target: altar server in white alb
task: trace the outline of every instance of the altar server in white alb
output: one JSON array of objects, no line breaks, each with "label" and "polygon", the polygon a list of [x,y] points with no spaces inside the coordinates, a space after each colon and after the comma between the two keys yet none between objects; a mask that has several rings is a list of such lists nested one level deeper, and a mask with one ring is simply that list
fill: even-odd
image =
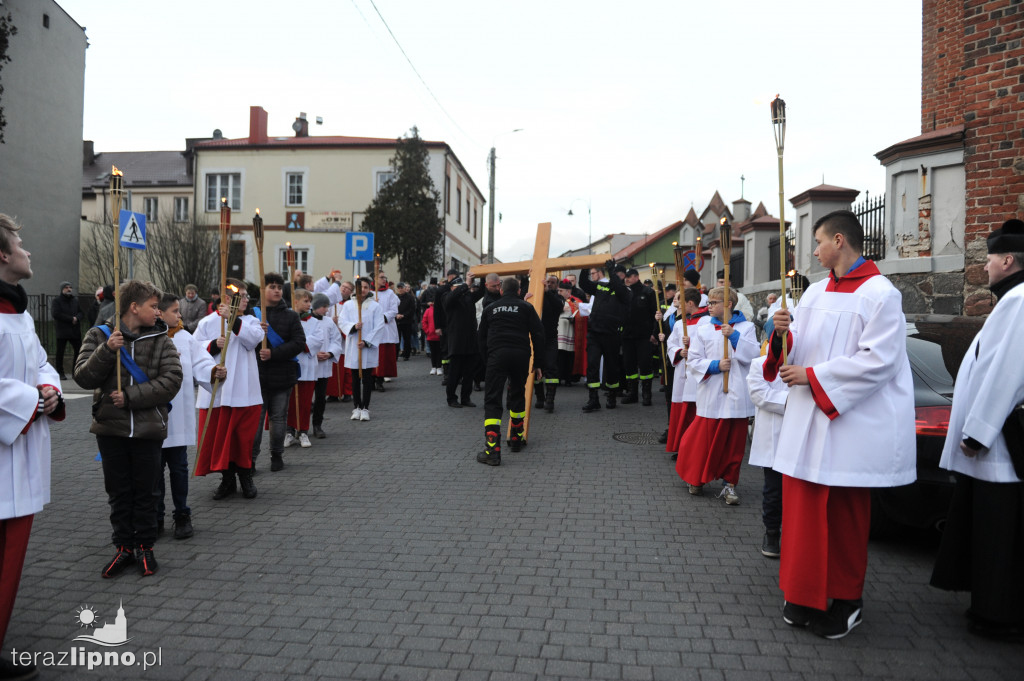
[{"label": "altar server in white alb", "polygon": [[317,378],[314,394],[312,414],[313,437],[320,439],[327,437],[322,427],[326,403],[328,384],[331,379],[343,351],[342,335],[336,324],[335,320],[328,315],[329,308],[333,307],[328,297],[320,292],[313,295],[312,309],[313,315],[318,322],[324,343],[317,353]]},{"label": "altar server in white alb", "polygon": [[[695,333],[696,324],[708,323],[709,317],[706,311],[697,311],[702,294],[696,289],[689,288],[675,298],[682,301],[683,310],[679,313],[676,307],[671,306],[679,320],[673,324],[667,343],[667,358],[674,368],[673,378],[670,384],[672,389],[668,431],[666,438],[666,451],[673,453],[672,460],[677,460],[679,448],[683,436],[696,416],[697,380],[687,380],[686,369],[689,341],[689,334]],[[688,333],[684,337],[684,329]]]},{"label": "altar server in white alb", "polygon": [[[355,282],[359,295],[354,295],[343,307],[339,321],[339,325],[346,339],[344,360],[346,368],[351,370],[354,408],[350,420],[370,421],[370,417],[368,408],[374,381],[373,371],[378,365],[378,348],[384,325],[381,308],[373,298],[372,285],[368,278],[360,278]],[[361,319],[359,308],[360,303],[362,308]]]},{"label": "altar server in white alb", "polygon": [[384,274],[380,274],[378,279],[377,296],[383,323],[378,339],[379,351],[378,365],[374,373],[376,380],[376,389],[383,392],[385,379],[397,377],[397,352],[400,339],[397,324],[399,301],[397,294],[390,289],[388,279]]},{"label": "altar server in white alb", "polygon": [[1017,219],[1007,221],[988,238],[987,270],[990,290],[999,300],[965,354],[956,379],[949,427],[940,466],[954,472],[956,488],[930,584],[943,589],[972,592],[967,627],[976,634],[1019,641],[1024,635],[1024,442],[1019,430],[1003,429],[1008,415],[1024,401],[1024,362],[1021,358],[1021,339],[1024,334],[1024,222]]},{"label": "altar server in white alb", "polygon": [[[765,557],[779,558],[781,550],[780,544],[782,520],[782,475],[772,468],[786,406],[789,389],[779,376],[770,382],[765,380],[763,369],[767,357],[763,356],[753,359],[746,379],[750,396],[755,408],[755,418],[749,453],[749,464],[762,467],[764,478],[762,498],[762,520],[765,530],[760,551]],[[770,336],[772,324],[770,319],[766,327]]]},{"label": "altar server in white alb", "polygon": [[[676,466],[677,474],[687,483],[690,494],[701,495],[704,484],[723,478],[724,484],[719,494],[728,506],[740,503],[736,489],[746,445],[749,418],[755,412],[745,382],[751,361],[760,354],[754,324],[746,320],[742,312],[732,312],[737,300],[734,289],[729,289],[729,300],[725,300],[725,288],[714,288],[708,294],[709,323],[696,325],[691,336],[687,362],[687,383],[693,381],[697,386],[695,418],[682,436]],[[727,393],[724,372],[728,372]],[[726,342],[729,347],[727,356],[725,349]]]},{"label": "altar server in white alb", "polygon": [[[27,310],[28,296],[19,282],[32,276],[30,253],[23,247],[18,225],[8,215],[0,214],[0,502],[0,645],[4,639],[13,608],[27,548],[33,518],[50,500],[50,420],[63,420],[65,411],[57,372],[47,361],[47,355],[36,335],[34,322]],[[0,678],[11,678],[34,671],[26,666],[14,666],[8,659],[0,658]]]},{"label": "altar server in white alb", "polygon": [[[211,420],[205,438],[199,445],[195,475],[204,476],[211,472],[220,472],[223,479],[212,497],[219,501],[237,492],[236,474],[245,498],[255,498],[257,491],[252,478],[252,451],[258,428],[262,426],[260,415],[263,402],[256,356],[264,335],[258,319],[253,314],[245,314],[249,301],[242,282],[231,280],[232,285],[243,290],[239,297],[239,309],[233,328],[225,330],[226,336],[221,336],[222,319],[226,322],[230,315],[229,304],[221,303],[217,312],[202,318],[196,330],[194,338],[204,344],[215,361],[220,362],[223,349],[227,346],[225,361],[227,376],[219,385],[215,402],[211,405],[211,390],[201,386],[198,396],[199,417],[197,427],[202,433],[207,417]],[[232,300],[233,291],[226,290],[223,300]]]},{"label": "altar server in white alb", "polygon": [[[842,638],[861,622],[863,584],[866,572],[870,511],[870,488],[906,485],[916,480],[916,449],[912,375],[906,351],[906,324],[900,292],[879,273],[875,264],[862,258],[863,228],[851,211],[835,211],[814,223],[815,255],[829,275],[806,290],[796,310],[778,310],[773,317],[774,330],[763,376],[770,381],[779,373],[790,389],[773,468],[783,475],[783,515],[781,545],[780,585],[785,597],[783,620],[792,626],[809,627],[815,634],[828,638]],[[788,364],[781,366],[782,337],[789,341]]]}]

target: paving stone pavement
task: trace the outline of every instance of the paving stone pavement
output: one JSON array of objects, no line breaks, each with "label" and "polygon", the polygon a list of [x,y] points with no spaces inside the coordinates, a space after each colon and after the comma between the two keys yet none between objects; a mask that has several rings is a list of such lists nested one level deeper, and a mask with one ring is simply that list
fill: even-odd
[{"label": "paving stone pavement", "polygon": [[[58,654],[72,650],[132,652],[140,664],[147,654],[160,654],[158,667],[45,667],[41,678],[218,679],[370,679],[492,681],[540,679],[732,680],[737,679],[1020,679],[1023,647],[990,642],[966,634],[963,615],[968,598],[927,587],[935,540],[911,538],[871,545],[863,624],[843,641],[829,642],[783,624],[776,562],[760,556],[760,470],[746,465],[738,487],[742,504],[731,508],[712,496],[690,497],[660,446],[616,442],[613,433],[657,433],[665,426],[665,408],[634,405],[582,415],[585,388],[560,388],[554,415],[534,411],[529,446],[517,455],[505,452],[500,468],[481,466],[472,458],[482,443],[482,393],[473,393],[478,409],[449,409],[424,357],[398,364],[401,376],[371,400],[372,422],[351,422],[346,404],[328,404],[325,440],[286,450],[284,471],[271,474],[264,453],[256,500],[211,501],[216,478],[193,479],[189,497],[197,534],[188,541],[163,538],[156,547],[159,575],[143,579],[133,570],[112,581],[99,578],[100,567],[111,554],[108,514],[94,437],[88,434],[89,397],[70,399],[68,421],[53,427],[53,501],[36,518],[19,595],[4,648]],[[118,649],[71,641],[83,631],[78,611],[87,605],[109,624],[123,602],[130,641]]]}]

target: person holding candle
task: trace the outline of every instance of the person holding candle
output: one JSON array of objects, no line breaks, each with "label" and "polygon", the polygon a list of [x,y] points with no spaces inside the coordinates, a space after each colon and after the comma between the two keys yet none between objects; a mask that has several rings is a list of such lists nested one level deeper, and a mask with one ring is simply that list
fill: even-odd
[{"label": "person holding candle", "polygon": [[[906,326],[901,293],[862,254],[863,228],[854,213],[844,210],[827,214],[814,223],[815,255],[829,275],[806,290],[797,309],[778,309],[772,318],[774,327],[763,375],[767,382],[780,375],[790,390],[773,466],[783,477],[783,493],[780,583],[785,599],[782,619],[792,627],[809,627],[814,634],[831,639],[842,638],[861,622],[871,508],[870,488],[906,485],[916,480],[916,449],[913,381],[906,348]],[[783,337],[787,342],[789,364],[782,364]]]},{"label": "person holding candle", "polygon": [[227,378],[221,381],[214,397],[212,385],[200,385],[198,400],[199,413],[198,430],[206,433],[198,447],[195,476],[204,476],[212,472],[221,473],[221,481],[213,496],[214,500],[221,500],[235,493],[240,482],[244,498],[255,498],[257,492],[252,476],[251,449],[258,430],[261,399],[259,378],[255,352],[262,340],[263,333],[257,318],[248,312],[249,298],[241,281],[228,280],[238,291],[226,290],[224,300],[231,302],[237,295],[238,307],[234,325],[222,336],[222,326],[231,315],[229,303],[222,303],[217,312],[202,319],[196,329],[195,339],[205,347],[214,360],[227,369]]},{"label": "person holding candle", "polygon": [[261,326],[268,340],[268,347],[258,350],[259,381],[262,395],[262,406],[252,450],[252,464],[254,468],[261,446],[264,416],[269,416],[271,472],[278,472],[284,468],[283,455],[289,396],[298,379],[298,355],[305,347],[306,338],[299,317],[286,303],[284,296],[284,278],[276,272],[268,272],[264,276],[266,301],[263,308]]},{"label": "person holding candle", "polygon": [[160,291],[150,283],[130,279],[122,285],[119,297],[120,315],[92,329],[87,333],[75,365],[74,379],[83,389],[94,389],[91,432],[96,435],[102,461],[105,488],[108,495],[113,544],[118,548],[114,557],[105,563],[101,573],[104,578],[114,578],[137,561],[143,576],[154,575],[158,568],[153,549],[157,534],[157,498],[158,480],[162,472],[162,444],[167,436],[168,405],[180,389],[183,377],[177,350],[167,334],[167,326],[159,317]]},{"label": "person holding candle", "polygon": [[[46,352],[40,343],[31,314],[27,311],[28,297],[20,282],[32,276],[30,254],[24,247],[18,233],[21,228],[11,217],[0,213],[0,356],[6,359],[0,363],[0,483],[5,491],[0,497],[0,645],[4,639],[12,613],[27,549],[34,516],[50,501],[50,467],[51,447],[49,422],[64,420],[65,410],[57,371],[48,363]],[[31,665],[15,665],[5,658],[0,658],[0,678],[12,678],[35,671]]]},{"label": "person holding candle", "polygon": [[701,495],[705,483],[723,478],[724,484],[719,495],[727,505],[739,504],[739,497],[735,490],[745,450],[749,419],[755,411],[746,385],[746,376],[751,361],[760,354],[755,327],[741,312],[732,312],[738,298],[731,288],[727,300],[725,288],[714,288],[708,293],[709,323],[694,325],[687,356],[687,385],[692,381],[696,384],[696,416],[683,435],[679,447],[676,470],[681,479],[687,483],[690,495]]}]

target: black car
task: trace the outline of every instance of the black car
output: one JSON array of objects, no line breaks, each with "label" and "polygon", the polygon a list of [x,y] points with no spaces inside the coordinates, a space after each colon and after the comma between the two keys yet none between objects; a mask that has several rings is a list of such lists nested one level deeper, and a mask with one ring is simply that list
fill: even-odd
[{"label": "black car", "polygon": [[917,481],[908,486],[872,489],[872,534],[876,536],[896,526],[942,529],[952,496],[954,480],[950,472],[938,467],[949,422],[955,378],[966,350],[984,322],[984,318],[943,315],[907,315],[907,350],[913,376],[917,451]]}]

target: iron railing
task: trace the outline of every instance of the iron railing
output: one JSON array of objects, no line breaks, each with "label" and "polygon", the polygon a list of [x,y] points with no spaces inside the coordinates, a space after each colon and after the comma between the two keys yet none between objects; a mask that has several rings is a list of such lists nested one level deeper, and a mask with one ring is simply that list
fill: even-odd
[{"label": "iron railing", "polygon": [[740,288],[744,286],[744,249],[739,249],[730,256],[730,282],[733,287]]},{"label": "iron railing", "polygon": [[[772,236],[769,240],[768,248],[769,266],[769,282],[781,279],[779,246],[780,240],[780,236]],[[793,255],[795,251],[795,238],[787,235],[786,272],[793,268]]]},{"label": "iron railing", "polygon": [[865,191],[865,202],[854,205],[853,210],[864,229],[863,257],[870,260],[884,260],[886,253],[884,222],[885,212],[885,198],[884,194],[874,199],[870,198],[869,193]]}]

